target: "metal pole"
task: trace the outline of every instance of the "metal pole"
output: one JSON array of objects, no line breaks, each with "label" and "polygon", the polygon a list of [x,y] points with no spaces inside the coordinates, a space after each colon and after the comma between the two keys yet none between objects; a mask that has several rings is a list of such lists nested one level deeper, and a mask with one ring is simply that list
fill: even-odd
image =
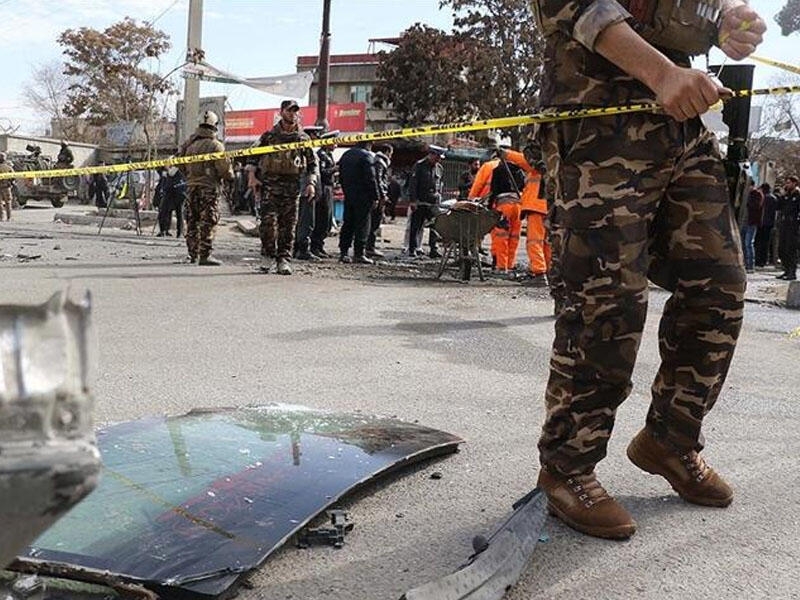
[{"label": "metal pole", "polygon": [[[203,0],[190,0],[188,20],[187,49],[187,62],[197,62],[202,56],[202,22]],[[195,128],[199,114],[199,102],[200,80],[195,78],[185,77],[184,96],[183,133],[182,139],[178,141],[181,143],[191,135]]]},{"label": "metal pole", "polygon": [[328,97],[328,93],[330,69],[330,18],[331,0],[323,0],[323,20],[321,38],[321,43],[318,70],[317,120],[315,124],[319,125],[327,124]]}]

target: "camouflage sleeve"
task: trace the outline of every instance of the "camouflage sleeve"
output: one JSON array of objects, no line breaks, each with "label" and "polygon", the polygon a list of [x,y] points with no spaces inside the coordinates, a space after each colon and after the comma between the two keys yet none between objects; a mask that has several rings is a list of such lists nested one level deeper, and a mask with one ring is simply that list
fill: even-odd
[{"label": "camouflage sleeve", "polygon": [[316,153],[311,147],[304,150],[306,157],[306,171],[308,178],[308,184],[312,185],[319,190],[319,167]]},{"label": "camouflage sleeve", "polygon": [[[230,181],[234,179],[234,175],[231,160],[226,157],[215,161],[215,167],[218,175],[221,180]],[[215,147],[214,152],[224,152],[224,145],[217,140],[214,145]]]},{"label": "camouflage sleeve", "polygon": [[631,16],[617,0],[574,0],[570,1],[556,0],[533,0],[533,8],[543,35],[550,35],[556,32],[560,32],[575,39],[590,50],[594,51],[595,42],[600,33],[609,26],[629,19]]}]

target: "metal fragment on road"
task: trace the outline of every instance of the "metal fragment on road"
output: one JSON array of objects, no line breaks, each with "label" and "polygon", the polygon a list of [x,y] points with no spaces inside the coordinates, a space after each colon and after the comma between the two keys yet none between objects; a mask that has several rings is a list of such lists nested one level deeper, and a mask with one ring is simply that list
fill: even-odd
[{"label": "metal fragment on road", "polygon": [[90,310],[89,295],[80,303],[73,303],[58,292],[44,305],[0,305],[0,568],[6,565],[32,541],[95,488],[100,467],[100,458],[95,442],[91,417],[92,401],[88,381],[90,351],[87,346]]},{"label": "metal fragment on road", "polygon": [[403,600],[500,600],[517,581],[528,563],[538,541],[545,518],[546,496],[537,488],[515,503],[512,515],[488,539],[477,535],[473,540],[474,553],[465,565],[452,574],[409,591],[403,596]]}]

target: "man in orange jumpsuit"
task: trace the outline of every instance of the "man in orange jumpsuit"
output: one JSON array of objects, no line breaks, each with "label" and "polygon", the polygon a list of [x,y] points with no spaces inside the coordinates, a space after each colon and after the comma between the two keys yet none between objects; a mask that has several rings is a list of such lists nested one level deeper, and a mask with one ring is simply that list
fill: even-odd
[{"label": "man in orange jumpsuit", "polygon": [[482,165],[476,174],[469,196],[473,198],[491,197],[491,203],[493,207],[501,216],[501,224],[491,231],[491,252],[493,259],[493,266],[501,272],[505,273],[514,268],[521,229],[520,206],[520,196],[515,184],[504,184],[498,187],[494,177],[498,169],[505,169],[501,174],[503,181],[510,179],[506,176],[505,170],[509,167],[499,158],[493,158]]},{"label": "man in orange jumpsuit", "polygon": [[502,150],[502,157],[509,162],[516,165],[525,172],[525,186],[522,191],[521,198],[520,218],[527,218],[526,250],[529,261],[529,268],[527,284],[539,287],[544,287],[548,286],[547,275],[550,265],[551,254],[545,227],[545,220],[548,208],[546,199],[540,195],[540,187],[542,183],[542,177],[540,172],[530,164],[523,153],[510,149]]},{"label": "man in orange jumpsuit", "polygon": [[[500,149],[500,155],[504,160],[520,168],[525,174],[525,183],[521,193],[521,203],[510,201],[498,203],[495,208],[501,213],[508,228],[496,227],[492,232],[492,250],[493,262],[502,272],[512,268],[516,261],[522,218],[527,217],[527,239],[526,248],[529,261],[529,284],[547,286],[546,274],[550,264],[550,247],[546,240],[545,219],[547,208],[546,200],[540,197],[541,173],[526,160],[523,153],[510,149]],[[503,168],[500,158],[495,158],[484,163],[477,172],[470,194],[471,198],[491,196],[492,175],[498,167]]]}]

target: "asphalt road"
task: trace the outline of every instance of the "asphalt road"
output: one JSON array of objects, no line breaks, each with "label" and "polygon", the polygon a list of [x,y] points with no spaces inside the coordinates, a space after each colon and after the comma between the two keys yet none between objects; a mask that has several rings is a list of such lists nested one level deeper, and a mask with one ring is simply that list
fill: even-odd
[{"label": "asphalt road", "polygon": [[[543,415],[543,397],[553,325],[550,302],[543,293],[506,282],[433,282],[401,268],[370,269],[330,264],[301,270],[291,278],[255,274],[256,241],[223,231],[217,247],[227,266],[213,270],[178,264],[184,253],[180,242],[108,230],[98,238],[90,228],[52,223],[52,209],[16,211],[14,223],[0,223],[0,302],[40,302],[65,285],[93,291],[97,342],[96,421],[103,423],[165,413],[178,414],[199,406],[242,405],[279,401],[327,409],[392,415],[459,434],[467,441],[460,453],[371,486],[347,504],[356,525],[343,550],[285,548],[250,577],[254,589],[242,591],[240,598],[394,600],[408,589],[451,572],[470,554],[473,535],[486,532],[508,513],[511,503],[534,486],[537,470],[536,442]],[[680,501],[662,480],[638,471],[624,456],[625,445],[644,423],[650,383],[658,364],[656,330],[666,293],[654,290],[631,398],[621,407],[608,456],[598,469],[602,482],[634,513],[640,531],[628,542],[607,542],[581,536],[549,518],[547,536],[509,599],[654,598],[798,598],[797,568],[800,563],[800,520],[796,506],[800,449],[800,340],[787,334],[800,326],[800,313],[749,302],[743,334],[726,388],[706,424],[707,460],[731,481],[738,495],[728,510],[695,508]],[[769,274],[754,275],[753,288],[769,288]],[[440,481],[428,478],[432,470],[444,473]]]}]

